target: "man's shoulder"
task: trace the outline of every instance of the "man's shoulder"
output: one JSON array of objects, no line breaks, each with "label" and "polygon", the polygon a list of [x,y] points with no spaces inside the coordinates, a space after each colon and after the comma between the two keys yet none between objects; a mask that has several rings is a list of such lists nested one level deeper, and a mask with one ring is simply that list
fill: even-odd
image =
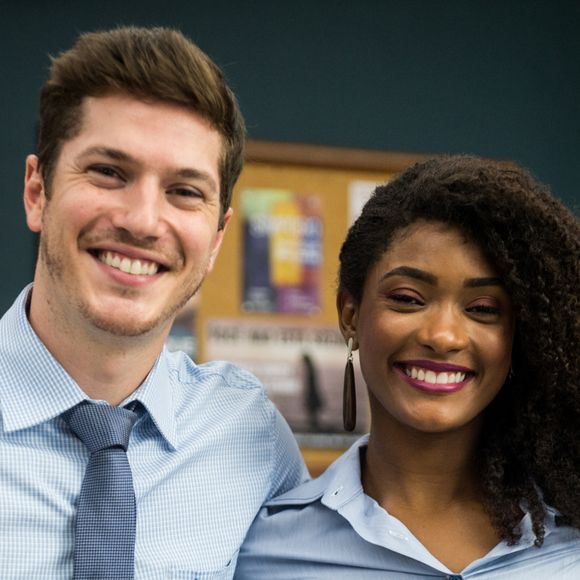
[{"label": "man's shoulder", "polygon": [[4,313],[0,315],[0,349],[5,351],[19,348],[23,339],[23,335],[27,334],[26,330],[27,323],[25,311],[25,306],[28,295],[31,289],[31,284],[24,288],[11,306]]},{"label": "man's shoulder", "polygon": [[213,361],[200,364],[195,363],[188,355],[179,351],[174,352],[167,352],[167,359],[169,371],[173,378],[183,385],[191,384],[200,385],[200,383],[207,383],[217,387],[236,390],[256,390],[263,391],[264,387],[257,377],[248,371],[232,363],[225,361]]}]

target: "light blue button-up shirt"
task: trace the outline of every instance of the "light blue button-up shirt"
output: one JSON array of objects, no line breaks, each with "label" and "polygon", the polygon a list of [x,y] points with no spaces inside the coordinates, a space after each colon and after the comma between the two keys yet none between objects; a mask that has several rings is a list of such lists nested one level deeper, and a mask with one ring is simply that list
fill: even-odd
[{"label": "light blue button-up shirt", "polygon": [[[185,354],[163,351],[142,386],[123,404],[136,400],[139,417],[131,435],[128,456],[134,480],[137,508],[135,575],[136,579],[231,579],[239,547],[249,526],[264,501],[304,481],[307,473],[290,429],[266,397],[263,388],[252,375],[224,362],[196,366]],[[0,321],[0,579],[65,579],[72,578],[75,508],[90,452],[73,434],[59,415],[87,397],[47,350],[28,323],[25,311],[28,287]]]},{"label": "light blue button-up shirt", "polygon": [[266,503],[254,523],[240,552],[235,580],[379,580],[458,579],[497,580],[578,580],[580,576],[580,531],[569,527],[556,527],[554,520],[555,512],[549,508],[546,520],[546,535],[543,547],[535,548],[529,513],[525,515],[521,523],[522,538],[517,545],[511,546],[502,541],[484,557],[471,563],[460,574],[455,574],[433,556],[428,551],[398,519],[390,515],[374,500],[364,493],[361,482],[360,449],[369,440],[366,435],[356,443],[320,477]]}]

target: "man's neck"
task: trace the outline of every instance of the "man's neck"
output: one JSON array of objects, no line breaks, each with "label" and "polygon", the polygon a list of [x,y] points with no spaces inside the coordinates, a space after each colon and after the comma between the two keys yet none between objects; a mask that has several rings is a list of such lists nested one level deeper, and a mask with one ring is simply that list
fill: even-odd
[{"label": "man's neck", "polygon": [[118,405],[136,390],[143,382],[152,368],[161,350],[161,347],[153,349],[149,348],[133,348],[125,349],[120,345],[116,346],[111,343],[105,345],[93,342],[91,345],[85,344],[66,354],[66,361],[57,353],[51,352],[89,398],[96,400],[103,400],[113,405]]},{"label": "man's neck", "polygon": [[38,308],[33,295],[28,312],[30,324],[45,346],[70,376],[91,399],[106,401],[113,405],[118,405],[139,387],[148,375],[161,351],[170,328],[170,323],[141,336],[117,336],[97,328],[91,328],[89,324],[71,324],[67,316],[56,316],[48,308]]}]

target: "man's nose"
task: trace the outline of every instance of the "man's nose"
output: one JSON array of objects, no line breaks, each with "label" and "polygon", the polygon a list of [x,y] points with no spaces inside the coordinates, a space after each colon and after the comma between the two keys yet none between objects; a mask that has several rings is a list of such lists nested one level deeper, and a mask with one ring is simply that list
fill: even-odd
[{"label": "man's nose", "polygon": [[164,219],[164,209],[166,205],[165,193],[155,181],[143,179],[132,184],[123,191],[118,204],[112,212],[111,220],[114,227],[125,230],[137,239],[156,239],[162,236],[166,228],[166,223]]}]

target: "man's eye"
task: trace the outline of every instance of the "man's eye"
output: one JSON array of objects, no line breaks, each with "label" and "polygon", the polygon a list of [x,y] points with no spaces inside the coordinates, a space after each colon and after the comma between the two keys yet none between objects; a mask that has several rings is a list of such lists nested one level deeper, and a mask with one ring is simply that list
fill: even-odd
[{"label": "man's eye", "polygon": [[121,178],[121,177],[118,171],[112,167],[107,165],[94,165],[89,167],[89,171],[93,172],[106,177],[110,177]]},{"label": "man's eye", "polygon": [[168,193],[182,197],[197,198],[204,198],[203,194],[199,190],[187,188],[183,188],[177,187],[179,188],[173,188],[168,191]]}]

